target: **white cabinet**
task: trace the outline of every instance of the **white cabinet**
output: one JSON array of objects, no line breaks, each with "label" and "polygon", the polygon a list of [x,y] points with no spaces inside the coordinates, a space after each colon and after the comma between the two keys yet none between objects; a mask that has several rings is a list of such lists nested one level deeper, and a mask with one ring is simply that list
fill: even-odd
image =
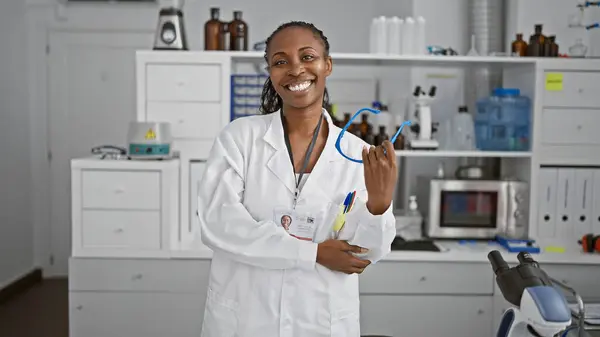
[{"label": "white cabinet", "polygon": [[[493,309],[492,296],[424,295],[414,294],[416,295],[361,295],[361,335],[380,335],[398,337],[424,336],[433,337],[492,336]],[[403,286],[397,285],[398,289]]]},{"label": "white cabinet", "polygon": [[488,264],[480,263],[432,262],[407,262],[382,261],[364,270],[360,277],[361,325],[361,335],[382,335],[398,337],[411,336],[451,337],[474,336],[492,336],[494,279],[492,271]]},{"label": "white cabinet", "polygon": [[179,159],[160,161],[102,160],[98,158],[73,159],[71,163],[72,197],[72,256],[111,257],[169,257],[171,247],[178,244],[176,232],[179,224],[178,206],[179,188]]},{"label": "white cabinet", "polygon": [[199,184],[202,178],[204,171],[206,165],[204,161],[195,161],[190,163],[190,182],[189,211],[190,220],[188,225],[189,233],[198,234],[193,237],[197,240],[200,240],[200,226],[198,216],[198,206],[197,200]]},{"label": "white cabinet", "polygon": [[600,71],[566,71],[547,69],[545,70],[546,81],[559,81],[560,85],[557,89],[547,90],[544,92],[543,105],[547,107],[561,107],[570,108],[574,107],[589,108],[598,108],[600,105],[600,95],[598,95],[598,88],[597,84],[600,77]]},{"label": "white cabinet", "polygon": [[69,295],[69,308],[70,336],[75,337],[196,337],[200,335],[202,324],[210,266],[210,260],[126,259],[106,259],[72,258],[70,262]]},{"label": "white cabinet", "polygon": [[171,124],[173,137],[173,149],[178,155],[181,161],[179,188],[179,228],[176,233],[183,249],[205,250],[201,243],[195,242],[198,226],[196,215],[196,207],[197,183],[201,176],[203,167],[202,161],[206,160],[215,139],[219,133],[230,121],[230,87],[231,59],[219,53],[195,53],[175,51],[137,51],[136,58],[137,121],[152,121],[167,122]]},{"label": "white cabinet", "polygon": [[542,106],[538,115],[541,122],[537,132],[537,153],[540,157],[541,164],[556,165],[600,165],[600,137],[594,126],[600,124],[600,95],[596,85],[600,80],[600,73],[595,69],[576,69],[564,70],[564,68],[573,66],[553,60],[557,62],[541,62],[543,77],[539,84],[538,91],[541,95]]}]

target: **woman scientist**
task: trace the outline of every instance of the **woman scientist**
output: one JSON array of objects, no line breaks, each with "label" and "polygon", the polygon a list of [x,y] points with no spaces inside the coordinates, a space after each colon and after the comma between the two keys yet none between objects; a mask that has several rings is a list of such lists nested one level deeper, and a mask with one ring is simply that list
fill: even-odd
[{"label": "woman scientist", "polygon": [[[341,130],[335,126],[323,106],[328,96],[325,88],[326,78],[333,72],[327,37],[313,25],[305,22],[290,22],[281,26],[267,39],[265,56],[269,73],[261,98],[263,115],[237,119],[225,127],[215,141],[208,160],[198,196],[198,204],[202,242],[213,250],[213,255],[202,332],[202,337],[360,337],[358,275],[371,263],[375,263],[389,253],[391,243],[395,235],[395,220],[391,210],[392,196],[397,180],[396,160],[392,144],[388,141],[381,147],[371,147],[350,133],[342,138],[341,148],[349,157],[362,158],[363,165],[347,160],[336,151],[335,142]],[[355,190],[356,194],[352,208],[346,213],[343,227],[338,233],[332,229],[341,217],[346,196]],[[282,226],[281,220],[284,215],[290,216],[289,231]]]}]

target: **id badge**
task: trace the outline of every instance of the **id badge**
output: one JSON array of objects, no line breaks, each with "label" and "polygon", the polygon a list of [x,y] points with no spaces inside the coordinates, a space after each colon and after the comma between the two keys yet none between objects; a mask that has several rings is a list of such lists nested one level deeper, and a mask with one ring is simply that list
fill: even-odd
[{"label": "id badge", "polygon": [[312,215],[308,212],[304,212],[301,210],[296,210],[281,208],[276,208],[274,211],[274,222],[283,228],[292,236],[300,240],[313,241],[315,233],[317,228],[318,222],[315,216]]}]

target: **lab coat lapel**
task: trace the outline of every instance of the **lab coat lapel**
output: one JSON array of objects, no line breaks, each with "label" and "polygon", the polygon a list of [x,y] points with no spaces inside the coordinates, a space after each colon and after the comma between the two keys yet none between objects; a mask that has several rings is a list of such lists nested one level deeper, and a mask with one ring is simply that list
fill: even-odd
[{"label": "lab coat lapel", "polygon": [[[323,113],[328,126],[328,136],[325,147],[322,152],[316,164],[305,183],[303,188],[303,192],[300,193],[299,200],[312,197],[325,197],[329,196],[330,187],[334,180],[332,168],[332,163],[344,159],[342,156],[336,153],[335,143],[340,131],[333,123],[327,111],[323,108]],[[295,176],[288,152],[285,143],[282,122],[280,112],[277,111],[272,114],[270,124],[263,138],[273,148],[273,153],[267,163],[267,167],[287,188],[292,194],[295,192]],[[342,141],[342,147],[345,147],[346,143]]]},{"label": "lab coat lapel", "polygon": [[308,198],[317,198],[317,200],[327,199],[331,197],[332,185],[336,180],[337,177],[333,176],[335,173],[333,169],[333,163],[344,158],[336,152],[335,144],[340,130],[334,125],[328,112],[323,108],[323,113],[326,119],[328,126],[328,135],[326,144],[316,164],[304,185],[303,191],[300,195],[300,200]]},{"label": "lab coat lapel", "polygon": [[263,138],[273,149],[273,153],[267,162],[267,167],[288,190],[293,194],[295,191],[295,176],[293,167],[285,143],[282,122],[279,110],[271,114],[272,118],[269,126]]}]

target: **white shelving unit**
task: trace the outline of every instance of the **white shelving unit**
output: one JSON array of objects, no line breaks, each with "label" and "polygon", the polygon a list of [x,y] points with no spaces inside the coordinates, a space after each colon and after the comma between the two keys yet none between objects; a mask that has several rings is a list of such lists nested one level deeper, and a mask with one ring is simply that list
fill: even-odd
[{"label": "white shelving unit", "polygon": [[[211,261],[210,251],[196,240],[195,201],[196,188],[215,137],[231,118],[232,75],[259,73],[264,63],[263,52],[139,51],[136,58],[137,116],[138,121],[164,121],[172,123],[175,149],[179,154],[179,178],[178,185],[179,221],[173,224],[171,256],[166,258],[133,258],[134,254],[110,257],[95,256],[73,257],[70,261],[70,326],[72,335],[82,336],[101,335],[107,325],[113,328],[115,334],[135,336],[164,336],[166,330],[147,331],[134,324],[141,316],[168,328],[172,337],[188,337],[200,335]],[[418,172],[407,172],[407,180],[414,174],[437,169],[430,162],[468,158],[500,158],[502,173],[530,182],[530,235],[536,237],[539,232],[567,235],[555,228],[579,225],[580,212],[587,212],[586,225],[600,233],[600,172],[592,168],[582,169],[547,167],[556,166],[600,165],[600,133],[594,130],[600,123],[600,96],[597,88],[600,78],[600,60],[546,60],[526,58],[438,56],[400,56],[334,53],[334,74],[328,79],[327,86],[336,104],[343,99],[343,93],[352,98],[344,102],[344,109],[351,111],[370,105],[375,95],[374,84],[377,78],[388,97],[409,95],[415,85],[421,81],[413,70],[429,69],[446,74],[476,66],[492,66],[502,70],[504,86],[518,88],[533,101],[531,150],[526,152],[467,151],[395,151],[402,162],[411,162]],[[507,305],[494,283],[494,276],[485,257],[490,247],[475,248],[457,245],[450,253],[395,252],[360,275],[361,334],[444,336],[492,336]],[[598,297],[596,280],[600,274],[600,267],[592,265],[594,257],[571,252],[569,256],[543,253],[544,268],[552,276],[578,289],[584,297]],[[581,189],[596,206],[565,211],[564,202],[578,197]],[[414,315],[444,317],[431,324],[415,324]],[[560,89],[552,83],[546,88],[548,74],[555,80],[560,73]],[[171,315],[180,308],[194,315]],[[566,217],[570,220],[559,224],[557,219]],[[155,296],[161,296],[160,303],[153,303]],[[452,276],[452,280],[442,279],[439,275]],[[115,306],[124,309],[115,314]]]},{"label": "white shelving unit", "polygon": [[[418,163],[416,172],[406,172],[404,191],[409,195],[415,174],[434,174],[435,166],[432,161],[444,160],[455,161],[460,158],[499,158],[502,166],[500,175],[508,175],[528,182],[530,186],[529,234],[534,238],[538,234],[539,204],[538,178],[542,165],[600,165],[600,138],[589,128],[600,123],[600,112],[590,110],[600,106],[600,95],[595,94],[600,76],[600,60],[553,59],[505,57],[431,56],[420,56],[332,53],[335,72],[328,80],[328,89],[350,81],[348,96],[354,96],[374,82],[360,82],[363,87],[357,87],[355,73],[366,74],[375,79],[386,79],[380,85],[399,98],[407,98],[418,83],[411,74],[412,69],[440,72],[462,71],[471,67],[487,66],[502,70],[503,87],[517,88],[532,101],[530,150],[522,152],[476,151],[395,151],[402,160]],[[264,74],[264,52],[176,51],[148,51],[137,51],[138,120],[160,120],[172,122],[175,126],[175,149],[180,151],[182,158],[181,180],[182,228],[194,229],[189,223],[196,212],[190,202],[190,187],[197,183],[189,181],[190,164],[198,166],[206,158],[215,134],[231,119],[232,75]],[[376,97],[368,97],[349,105],[345,108],[366,106]],[[562,80],[559,88],[547,82],[549,74]],[[343,91],[333,98],[334,104],[343,95]],[[193,124],[203,132],[194,135]],[[183,229],[182,240],[187,232]],[[396,110],[396,115],[405,112]],[[335,77],[341,72],[346,72],[341,76]]]}]

